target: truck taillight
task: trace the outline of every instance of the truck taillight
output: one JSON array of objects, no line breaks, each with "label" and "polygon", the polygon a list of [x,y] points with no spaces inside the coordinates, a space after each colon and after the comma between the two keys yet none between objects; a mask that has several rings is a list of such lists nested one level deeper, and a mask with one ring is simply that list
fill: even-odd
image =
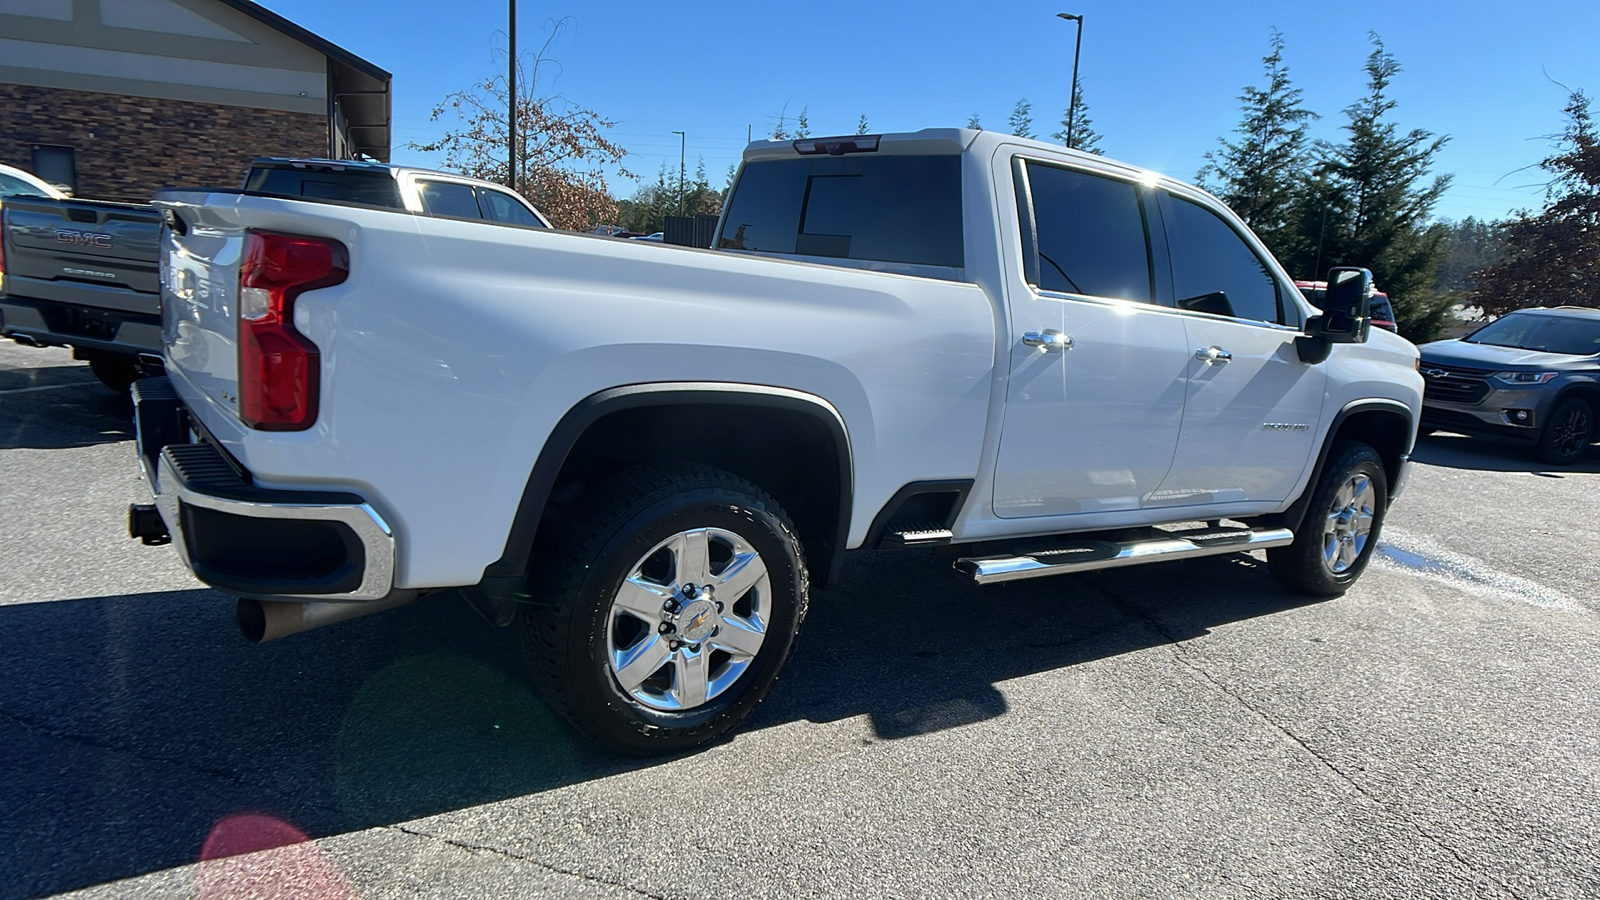
[{"label": "truck taillight", "polygon": [[294,302],[301,292],[343,283],[348,275],[348,252],[340,242],[321,238],[253,231],[246,234],[240,272],[238,304],[239,418],[248,426],[259,430],[291,431],[308,429],[316,420],[319,400],[320,357],[318,348],[294,327]]}]

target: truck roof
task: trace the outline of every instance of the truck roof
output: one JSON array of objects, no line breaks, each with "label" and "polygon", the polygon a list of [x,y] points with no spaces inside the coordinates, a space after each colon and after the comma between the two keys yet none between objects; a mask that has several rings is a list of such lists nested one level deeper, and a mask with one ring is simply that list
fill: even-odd
[{"label": "truck roof", "polygon": [[998,132],[966,128],[930,128],[912,132],[814,137],[786,140],[761,140],[750,142],[742,156],[745,162],[764,159],[793,158],[806,155],[842,155],[860,152],[873,152],[885,155],[955,155],[965,153],[988,155],[1002,144],[1020,145],[1053,154],[1063,154],[1080,158],[1101,167],[1115,168],[1143,181],[1186,183],[1155,172],[1107,157],[1071,149],[1055,143]]},{"label": "truck roof", "polygon": [[251,162],[251,168],[303,168],[330,169],[335,171],[350,170],[387,174],[396,177],[406,174],[435,175],[457,180],[464,180],[497,187],[504,186],[489,181],[461,173],[362,160],[339,160],[316,158],[258,157]]}]

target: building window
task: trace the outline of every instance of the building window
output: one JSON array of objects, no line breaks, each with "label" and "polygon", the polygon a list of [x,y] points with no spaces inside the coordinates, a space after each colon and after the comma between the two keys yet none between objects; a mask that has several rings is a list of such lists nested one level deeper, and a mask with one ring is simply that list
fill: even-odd
[{"label": "building window", "polygon": [[40,179],[51,184],[64,187],[73,194],[77,194],[77,177],[75,159],[75,149],[67,146],[35,144],[32,147],[32,171]]}]

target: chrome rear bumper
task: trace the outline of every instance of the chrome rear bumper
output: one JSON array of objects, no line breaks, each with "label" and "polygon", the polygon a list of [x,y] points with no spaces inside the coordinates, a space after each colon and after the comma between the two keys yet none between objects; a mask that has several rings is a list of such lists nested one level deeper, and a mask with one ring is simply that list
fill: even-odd
[{"label": "chrome rear bumper", "polygon": [[355,493],[272,489],[254,485],[248,473],[211,443],[191,441],[184,408],[167,377],[137,381],[132,390],[140,464],[156,507],[184,561],[200,580],[230,593],[264,599],[370,602],[387,597],[394,591],[395,549],[392,529],[364,499]]}]

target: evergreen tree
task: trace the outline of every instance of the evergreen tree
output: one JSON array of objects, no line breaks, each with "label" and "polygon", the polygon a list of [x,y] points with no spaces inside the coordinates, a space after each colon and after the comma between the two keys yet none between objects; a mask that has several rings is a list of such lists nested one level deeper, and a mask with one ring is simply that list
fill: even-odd
[{"label": "evergreen tree", "polygon": [[1301,90],[1290,86],[1287,67],[1283,63],[1284,42],[1281,33],[1273,29],[1269,44],[1271,51],[1263,60],[1266,87],[1247,86],[1239,96],[1244,114],[1235,132],[1240,137],[1235,143],[1219,137],[1220,150],[1206,152],[1207,163],[1196,176],[1197,182],[1229,205],[1280,258],[1289,248],[1284,245],[1293,238],[1285,232],[1295,206],[1293,201],[1310,158],[1305,128],[1318,114],[1301,106]]},{"label": "evergreen tree", "polygon": [[1433,226],[1442,230],[1441,261],[1436,273],[1434,287],[1436,292],[1461,294],[1469,288],[1474,274],[1505,259],[1506,229],[1502,223],[1494,223],[1470,217],[1458,222],[1445,220]]},{"label": "evergreen tree", "polygon": [[810,131],[808,117],[808,106],[804,106],[797,116],[794,135],[795,139],[803,139],[810,136]]},{"label": "evergreen tree", "polygon": [[[1053,136],[1070,148],[1098,155],[1104,155],[1104,151],[1098,147],[1100,135],[1092,129],[1087,106],[1083,99],[1083,87],[1081,79],[1075,86],[1074,93],[1075,103],[1063,110],[1062,129]],[[1071,134],[1070,143],[1068,139],[1069,130]]]},{"label": "evergreen tree", "polygon": [[863,112],[859,119],[856,134],[863,135],[868,133],[868,125],[867,118]]},{"label": "evergreen tree", "polygon": [[1418,128],[1402,134],[1388,116],[1397,107],[1387,91],[1401,67],[1376,33],[1370,34],[1374,49],[1364,67],[1368,77],[1367,95],[1345,109],[1347,141],[1339,144],[1316,142],[1314,176],[1301,191],[1294,211],[1296,239],[1281,241],[1282,262],[1299,277],[1318,277],[1333,265],[1363,266],[1372,270],[1377,287],[1390,295],[1401,334],[1419,343],[1433,338],[1443,327],[1451,299],[1433,292],[1434,275],[1441,255],[1442,233],[1427,226],[1431,211],[1451,181],[1449,174],[1429,178],[1434,157],[1449,139]]},{"label": "evergreen tree", "polygon": [[1561,304],[1600,307],[1600,140],[1590,112],[1590,98],[1580,90],[1571,91],[1564,111],[1569,123],[1557,140],[1555,152],[1540,163],[1552,176],[1544,209],[1535,215],[1524,210],[1505,224],[1507,259],[1477,272],[1472,300],[1491,316],[1528,306]]},{"label": "evergreen tree", "polygon": [[979,118],[979,113],[974,111],[969,118],[966,128],[982,131],[982,128]]},{"label": "evergreen tree", "polygon": [[1011,133],[1019,137],[1028,138],[1034,137],[1031,130],[1032,122],[1031,113],[1032,105],[1026,98],[1018,100],[1008,121]]}]

